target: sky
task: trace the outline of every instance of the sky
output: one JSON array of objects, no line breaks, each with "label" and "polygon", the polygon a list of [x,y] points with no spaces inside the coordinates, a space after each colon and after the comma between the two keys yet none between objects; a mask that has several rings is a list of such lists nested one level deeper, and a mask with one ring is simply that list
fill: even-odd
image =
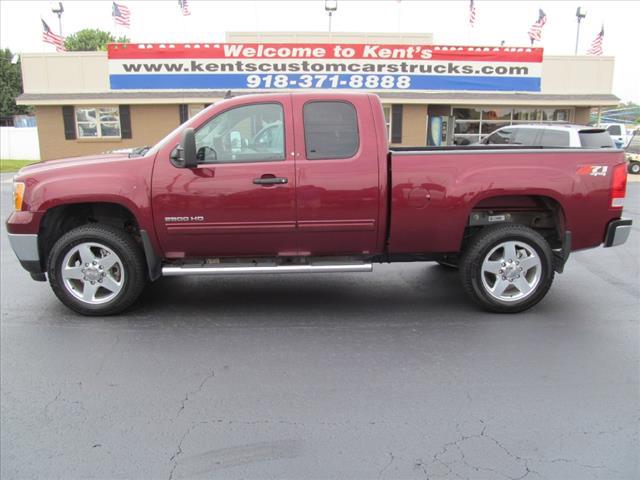
[{"label": "sky", "polygon": [[[604,54],[615,57],[613,93],[625,101],[640,103],[640,65],[637,42],[637,33],[640,1],[494,1],[476,0],[476,26],[471,30],[468,20],[469,1],[418,1],[402,0],[357,1],[338,0],[338,10],[333,14],[333,32],[382,32],[433,33],[434,44],[495,46],[504,40],[506,46],[530,46],[527,31],[538,16],[538,9],[542,8],[548,16],[540,45],[550,55],[573,55],[576,41],[576,7],[581,6],[588,14],[581,24],[578,54],[584,54],[603,24],[605,29]],[[129,37],[132,42],[148,43],[223,42],[226,31],[306,31],[327,32],[328,17],[324,9],[324,0],[272,1],[189,1],[192,16],[181,16],[177,0],[130,1],[118,0],[131,8],[131,29],[115,27],[111,18],[111,1],[63,1],[65,11],[62,20],[63,35],[85,28],[98,28]],[[58,32],[58,19],[50,10],[58,2],[0,0],[0,47],[17,52],[53,52],[55,47],[41,42],[41,16],[54,32]]]}]

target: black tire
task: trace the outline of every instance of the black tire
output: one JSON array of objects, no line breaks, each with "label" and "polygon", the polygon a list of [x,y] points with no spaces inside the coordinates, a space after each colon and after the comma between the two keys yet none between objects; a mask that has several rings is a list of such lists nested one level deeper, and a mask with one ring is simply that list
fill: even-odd
[{"label": "black tire", "polygon": [[[47,271],[51,287],[58,298],[68,307],[78,313],[89,316],[100,316],[113,315],[121,312],[132,305],[141,294],[147,282],[146,266],[143,252],[134,239],[124,231],[115,227],[101,224],[88,224],[76,228],[63,235],[54,245],[49,255]],[[121,259],[124,272],[124,279],[121,289],[114,298],[105,303],[95,304],[86,303],[72,295],[64,284],[60,273],[65,256],[72,248],[86,242],[97,242],[111,249]]]},{"label": "black tire", "polygon": [[634,174],[640,174],[640,162],[631,162],[628,169],[629,173]]},{"label": "black tire", "polygon": [[[503,224],[484,228],[471,241],[460,262],[460,272],[464,288],[468,295],[484,309],[491,312],[500,313],[516,313],[529,309],[540,301],[546,295],[554,279],[553,256],[551,248],[546,240],[536,231],[523,225],[513,224]],[[540,261],[540,269],[539,278],[536,285],[527,296],[519,300],[503,301],[491,295],[485,286],[483,279],[482,265],[485,259],[497,246],[510,241],[515,241],[533,249],[537,254]]]}]

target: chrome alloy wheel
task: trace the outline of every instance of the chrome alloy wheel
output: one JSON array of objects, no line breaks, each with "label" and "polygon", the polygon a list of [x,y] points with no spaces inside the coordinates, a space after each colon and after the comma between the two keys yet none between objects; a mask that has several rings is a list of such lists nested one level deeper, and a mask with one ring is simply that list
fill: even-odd
[{"label": "chrome alloy wheel", "polygon": [[116,253],[108,247],[102,244],[93,242],[87,242],[74,246],[65,256],[63,260],[60,273],[66,290],[80,300],[89,304],[101,304],[112,300],[121,290],[124,284],[125,274],[122,262]]},{"label": "chrome alloy wheel", "polygon": [[522,300],[534,292],[541,279],[542,263],[536,251],[529,244],[519,241],[508,241],[499,244],[491,250],[484,258],[481,269],[482,284],[489,295],[501,301],[508,302]]}]

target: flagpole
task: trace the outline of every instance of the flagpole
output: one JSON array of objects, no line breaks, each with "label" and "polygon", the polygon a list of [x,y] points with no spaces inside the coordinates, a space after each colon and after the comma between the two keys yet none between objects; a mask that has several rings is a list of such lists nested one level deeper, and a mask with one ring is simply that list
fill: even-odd
[{"label": "flagpole", "polygon": [[577,55],[578,51],[579,40],[580,28],[581,20],[586,17],[586,12],[582,12],[581,7],[578,7],[576,11],[577,24],[577,28],[576,41],[574,55]]},{"label": "flagpole", "polygon": [[182,13],[183,32],[183,43],[188,43],[187,40],[188,27],[187,22],[187,16],[183,14]]},{"label": "flagpole", "polygon": [[122,31],[124,28],[125,27],[119,24],[119,23],[115,21],[115,18],[113,18],[114,26],[114,30],[116,41],[118,38],[118,37],[122,36]]},{"label": "flagpole", "polygon": [[62,39],[63,38],[62,29],[62,23],[61,18],[64,11],[64,8],[61,2],[58,2],[58,8],[52,8],[51,11],[57,15],[59,23],[59,35]]},{"label": "flagpole", "polygon": [[473,24],[471,23],[470,14],[470,9],[467,13],[466,24],[467,22],[467,46],[471,46],[472,36]]},{"label": "flagpole", "polygon": [[114,36],[116,40],[119,36],[119,25],[117,21],[116,23],[116,17],[114,16],[113,3],[112,4],[112,16],[113,28]]}]

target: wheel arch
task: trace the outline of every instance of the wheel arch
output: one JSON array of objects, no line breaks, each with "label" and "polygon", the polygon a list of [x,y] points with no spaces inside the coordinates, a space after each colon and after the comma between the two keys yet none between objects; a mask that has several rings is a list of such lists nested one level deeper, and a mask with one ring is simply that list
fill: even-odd
[{"label": "wheel arch", "polygon": [[484,227],[501,223],[513,223],[527,226],[541,233],[553,248],[560,248],[565,236],[567,221],[566,212],[561,202],[555,196],[544,194],[494,194],[478,199],[469,210],[465,232],[465,238]]},{"label": "wheel arch", "polygon": [[144,252],[150,279],[154,280],[160,276],[160,258],[154,247],[147,231],[141,225],[138,219],[131,209],[120,203],[109,201],[100,201],[96,202],[81,202],[60,204],[46,210],[40,222],[38,237],[38,242],[41,265],[44,271],[51,250],[56,241],[70,230],[83,225],[94,223],[100,223],[113,226],[122,229],[134,238]]}]

